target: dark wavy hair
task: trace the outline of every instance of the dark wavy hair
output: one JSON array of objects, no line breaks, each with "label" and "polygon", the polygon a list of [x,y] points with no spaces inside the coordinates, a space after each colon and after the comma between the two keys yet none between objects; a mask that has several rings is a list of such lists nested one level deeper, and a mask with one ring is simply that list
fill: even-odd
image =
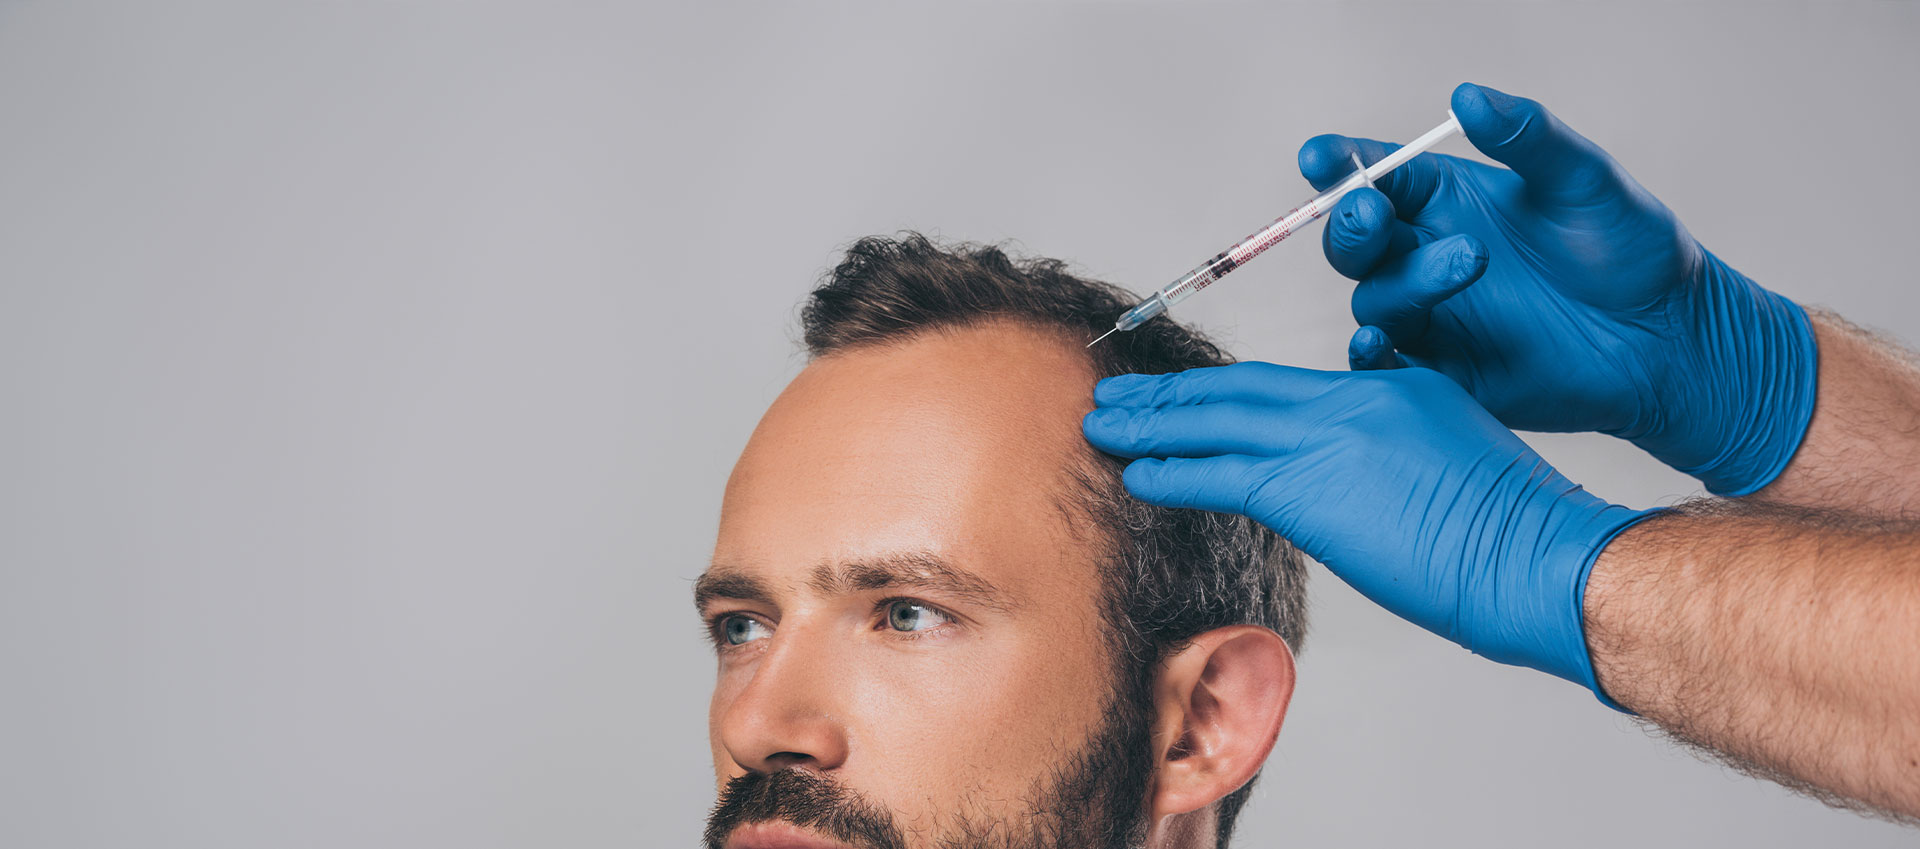
[{"label": "dark wavy hair", "polygon": [[[1275,630],[1297,652],[1306,633],[1305,572],[1300,552],[1272,531],[1244,517],[1192,510],[1155,507],[1129,497],[1120,481],[1125,462],[1087,447],[1077,492],[1067,494],[1067,505],[1105,532],[1109,548],[1102,562],[1105,619],[1113,643],[1117,692],[1136,709],[1151,711],[1151,684],[1157,662],[1191,638],[1216,628],[1245,623]],[[1059,259],[1014,259],[998,247],[972,244],[937,245],[915,232],[893,238],[871,237],[856,241],[805,302],[801,315],[804,342],[811,356],[897,341],[932,330],[960,328],[990,320],[1013,320],[1056,331],[1072,340],[1091,341],[1138,299],[1115,285],[1074,276]],[[1196,330],[1162,317],[1104,341],[1086,352],[1100,378],[1128,373],[1165,373],[1230,363],[1234,360]],[[1236,816],[1252,790],[1251,782],[1220,801],[1217,846],[1227,846]]]}]

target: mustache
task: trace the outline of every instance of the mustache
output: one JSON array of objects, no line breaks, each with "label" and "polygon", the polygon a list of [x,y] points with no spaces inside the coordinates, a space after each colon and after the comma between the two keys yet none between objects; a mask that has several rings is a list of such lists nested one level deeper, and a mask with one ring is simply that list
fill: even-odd
[{"label": "mustache", "polygon": [[762,822],[782,822],[809,829],[862,849],[907,849],[904,837],[889,812],[821,775],[796,769],[787,769],[772,773],[748,773],[727,781],[710,815],[704,837],[707,849],[722,849],[727,838],[739,826]]}]

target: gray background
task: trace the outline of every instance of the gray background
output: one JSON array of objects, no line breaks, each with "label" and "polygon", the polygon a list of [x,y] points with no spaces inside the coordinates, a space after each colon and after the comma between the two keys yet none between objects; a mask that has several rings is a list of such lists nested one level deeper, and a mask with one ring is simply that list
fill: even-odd
[{"label": "gray background", "polygon": [[[793,306],[852,237],[912,227],[953,239],[1004,240],[1144,291],[1188,268],[1309,194],[1293,163],[1298,143],[1325,130],[1404,139],[1440,121],[1453,84],[1473,79],[1539,98],[1614,153],[1723,257],[1774,288],[1916,340],[1920,318],[1910,267],[1917,166],[1901,156],[1920,128],[1914,4],[1134,4],[636,8],[365,3],[305,7],[0,4],[0,792],[0,844],[9,847],[690,846],[712,795],[703,719],[711,672],[687,594],[709,551],[723,479],[761,410],[797,369]],[[1244,824],[1242,846],[1914,845],[1920,834],[1852,817],[1693,759],[1555,679],[1487,663],[1377,611],[1322,571],[1294,709]],[[1180,311],[1248,357],[1337,369],[1350,327],[1344,287],[1311,242],[1279,249]],[[1644,507],[1695,492],[1693,484],[1603,436],[1533,439],[1563,470],[1605,496]]]}]

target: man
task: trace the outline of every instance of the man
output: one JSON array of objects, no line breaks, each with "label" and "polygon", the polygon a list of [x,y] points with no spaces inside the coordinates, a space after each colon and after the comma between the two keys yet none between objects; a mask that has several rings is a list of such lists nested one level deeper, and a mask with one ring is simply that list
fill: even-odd
[{"label": "man", "polygon": [[731,475],[712,564],[694,590],[719,660],[708,729],[721,794],[706,831],[709,847],[1222,847],[1280,728],[1294,683],[1293,655],[1305,631],[1301,556],[1272,532],[1242,517],[1149,506],[1125,496],[1116,460],[1091,450],[1078,431],[1097,379],[1132,372],[1167,372],[1230,362],[1204,338],[1170,321],[1139,329],[1122,345],[1087,351],[1084,343],[1128,305],[1125,292],[1068,275],[1055,261],[1014,262],[994,248],[943,249],[915,236],[860,241],[811,298],[802,317],[811,361],[766,413]]},{"label": "man", "polygon": [[[1335,208],[1324,241],[1334,268],[1355,280],[1352,373],[1334,374],[1252,363],[1173,375],[1105,380],[1084,431],[1097,447],[1139,460],[1124,473],[1129,491],[1151,502],[1254,515],[1386,608],[1490,658],[1555,673],[1735,763],[1838,804],[1901,818],[1920,817],[1920,430],[1920,371],[1912,355],[1831,315],[1813,314],[1758,285],[1706,250],[1605,152],[1534,102],[1464,83],[1451,103],[1470,142],[1512,170],[1425,154]],[[1635,511],[1594,498],[1556,472],[1506,428],[1605,432],[1627,439],[1724,497],[1661,511]],[[1323,135],[1301,149],[1302,172],[1322,187],[1343,176],[1354,153],[1375,160],[1387,150],[1380,143]]]}]

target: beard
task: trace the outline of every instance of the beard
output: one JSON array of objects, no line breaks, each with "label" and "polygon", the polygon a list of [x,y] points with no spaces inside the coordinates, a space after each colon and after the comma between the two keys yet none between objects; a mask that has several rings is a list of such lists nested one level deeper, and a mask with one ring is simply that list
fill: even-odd
[{"label": "beard", "polygon": [[[933,836],[930,845],[946,849],[1109,849],[1143,844],[1147,826],[1144,802],[1152,771],[1150,714],[1146,699],[1113,698],[1104,713],[1107,718],[1071,758],[1050,770],[1030,794],[1021,810],[995,817],[953,811],[952,824]],[[778,821],[805,828],[862,849],[909,849],[904,833],[891,812],[819,773],[791,768],[772,773],[748,773],[728,781],[706,823],[705,844],[708,849],[720,849],[737,827],[752,823]]]}]

